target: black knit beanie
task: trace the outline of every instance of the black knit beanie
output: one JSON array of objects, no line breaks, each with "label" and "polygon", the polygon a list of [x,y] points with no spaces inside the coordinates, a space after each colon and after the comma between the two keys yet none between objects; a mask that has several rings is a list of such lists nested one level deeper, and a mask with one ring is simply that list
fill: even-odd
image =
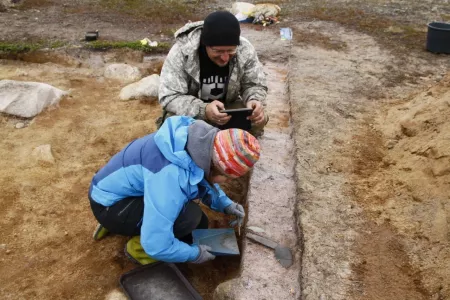
[{"label": "black knit beanie", "polygon": [[204,21],[203,29],[201,35],[201,43],[206,46],[229,46],[240,45],[240,26],[238,21],[236,17],[231,13],[227,11],[218,11],[212,13],[208,15]]}]

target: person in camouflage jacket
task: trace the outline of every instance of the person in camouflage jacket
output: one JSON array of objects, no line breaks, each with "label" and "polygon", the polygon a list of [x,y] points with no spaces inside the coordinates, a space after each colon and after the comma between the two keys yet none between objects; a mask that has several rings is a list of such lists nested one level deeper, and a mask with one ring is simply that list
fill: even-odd
[{"label": "person in camouflage jacket", "polygon": [[[240,35],[239,23],[231,13],[220,11],[210,14],[204,21],[188,23],[175,33],[176,42],[170,51],[164,63],[160,76],[159,101],[164,111],[163,122],[166,117],[174,115],[184,115],[204,120],[216,126],[224,125],[232,117],[219,112],[224,109],[243,107],[254,108],[251,118],[253,126],[262,128],[267,122],[268,118],[264,111],[267,89],[265,75],[254,48],[250,42]],[[211,101],[202,98],[201,71],[199,50],[202,45],[206,48],[211,61],[220,67],[228,66],[228,76],[225,85],[223,99]],[[208,47],[205,42],[206,38],[216,47]],[[224,45],[225,41],[230,41],[234,41]]]}]

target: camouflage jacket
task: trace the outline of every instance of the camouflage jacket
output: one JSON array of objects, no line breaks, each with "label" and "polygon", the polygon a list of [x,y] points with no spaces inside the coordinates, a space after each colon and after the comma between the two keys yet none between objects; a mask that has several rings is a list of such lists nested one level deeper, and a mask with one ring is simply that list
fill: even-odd
[{"label": "camouflage jacket", "polygon": [[[184,115],[193,117],[199,119],[204,119],[206,103],[200,99],[201,92],[200,79],[200,62],[198,52],[203,21],[198,22],[189,23],[174,33],[177,40],[175,44],[171,49],[165,61],[161,72],[159,92],[159,102],[166,111],[179,115]],[[230,73],[226,90],[225,108],[226,106],[241,97],[244,103],[251,99],[260,101],[264,104],[267,93],[267,89],[265,75],[254,48],[247,39],[240,37],[240,41],[241,45],[238,46],[237,53],[230,62]]]}]

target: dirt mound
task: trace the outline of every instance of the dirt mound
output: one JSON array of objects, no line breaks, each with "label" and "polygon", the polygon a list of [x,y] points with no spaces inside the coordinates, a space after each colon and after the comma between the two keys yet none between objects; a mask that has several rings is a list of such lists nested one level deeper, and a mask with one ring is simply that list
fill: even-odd
[{"label": "dirt mound", "polygon": [[447,76],[437,85],[414,95],[394,105],[389,105],[379,117],[367,127],[365,135],[356,136],[353,170],[355,177],[352,185],[355,201],[360,204],[373,222],[368,224],[361,235],[357,245],[360,261],[354,265],[355,281],[360,283],[357,294],[362,295],[364,299],[450,299],[450,198],[450,100],[450,76]]}]

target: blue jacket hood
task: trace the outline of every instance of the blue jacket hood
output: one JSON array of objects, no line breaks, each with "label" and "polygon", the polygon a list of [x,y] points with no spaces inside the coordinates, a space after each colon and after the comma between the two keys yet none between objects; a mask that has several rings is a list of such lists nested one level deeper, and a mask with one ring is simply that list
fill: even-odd
[{"label": "blue jacket hood", "polygon": [[155,142],[159,149],[167,160],[187,171],[190,173],[189,182],[192,186],[198,184],[203,178],[205,173],[193,160],[186,150],[186,146],[188,137],[188,132],[189,126],[195,122],[194,118],[183,116],[174,116],[165,120],[161,127],[155,135]]}]

